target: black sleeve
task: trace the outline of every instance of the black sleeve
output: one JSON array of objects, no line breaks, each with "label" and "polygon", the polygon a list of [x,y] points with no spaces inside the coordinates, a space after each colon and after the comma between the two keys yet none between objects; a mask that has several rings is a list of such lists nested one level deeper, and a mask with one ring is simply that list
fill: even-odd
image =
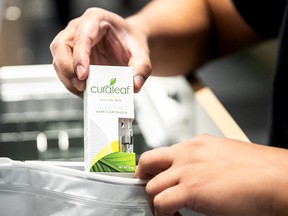
[{"label": "black sleeve", "polygon": [[257,32],[261,35],[265,37],[269,38],[278,37],[279,29],[283,15],[286,2],[286,0],[233,0],[235,6],[246,22]]}]

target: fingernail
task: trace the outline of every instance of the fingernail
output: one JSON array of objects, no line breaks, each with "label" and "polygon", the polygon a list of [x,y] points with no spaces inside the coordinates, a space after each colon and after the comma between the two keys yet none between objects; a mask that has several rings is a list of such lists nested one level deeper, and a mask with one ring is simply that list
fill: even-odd
[{"label": "fingernail", "polygon": [[85,75],[85,69],[82,65],[78,65],[76,69],[76,73],[79,80],[82,80],[83,78],[84,73]]},{"label": "fingernail", "polygon": [[140,75],[138,75],[134,77],[134,86],[135,92],[139,92],[145,81],[144,77]]}]

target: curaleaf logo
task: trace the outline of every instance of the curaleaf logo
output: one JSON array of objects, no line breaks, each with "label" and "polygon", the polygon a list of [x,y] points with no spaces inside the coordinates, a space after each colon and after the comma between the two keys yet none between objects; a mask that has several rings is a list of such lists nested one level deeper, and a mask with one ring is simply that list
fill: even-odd
[{"label": "curaleaf logo", "polygon": [[114,85],[116,82],[116,78],[112,78],[110,81],[110,86]]},{"label": "curaleaf logo", "polygon": [[109,85],[101,86],[92,86],[91,88],[91,92],[93,93],[97,93],[120,94],[129,94],[130,86],[124,87],[119,87],[115,86],[116,80],[116,78],[112,78],[111,80],[110,78],[110,83]]}]

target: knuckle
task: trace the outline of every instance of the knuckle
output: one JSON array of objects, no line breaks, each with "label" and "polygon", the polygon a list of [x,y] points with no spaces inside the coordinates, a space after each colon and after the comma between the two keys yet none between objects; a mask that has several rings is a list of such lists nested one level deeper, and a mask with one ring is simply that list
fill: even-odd
[{"label": "knuckle", "polygon": [[159,175],[154,176],[149,182],[148,182],[146,186],[146,190],[147,194],[151,197],[153,197],[157,195],[158,192],[159,194],[159,188],[162,184],[163,183],[163,179],[160,178]]},{"label": "knuckle", "polygon": [[203,141],[209,140],[211,139],[211,135],[205,134],[201,134],[199,135],[198,135],[192,138],[191,141],[195,146],[201,146],[205,144],[205,142]]},{"label": "knuckle", "polygon": [[147,163],[150,159],[150,155],[149,152],[145,152],[141,154],[139,161],[139,165],[142,166],[142,165]]},{"label": "knuckle", "polygon": [[68,23],[66,28],[75,28],[73,27],[77,26],[79,18],[73,18],[75,19],[71,19]]},{"label": "knuckle", "polygon": [[52,42],[51,42],[49,47],[51,51],[55,50],[58,45],[58,41],[57,37],[55,37]]},{"label": "knuckle", "polygon": [[87,9],[86,10],[84,14],[93,14],[98,12],[99,10],[99,8],[95,7],[91,7]]},{"label": "knuckle", "polygon": [[152,196],[154,191],[154,184],[152,180],[151,180],[147,183],[146,188],[146,193],[150,196]]},{"label": "knuckle", "polygon": [[56,49],[60,46],[64,44],[64,42],[62,38],[62,35],[64,31],[63,29],[62,31],[58,33],[58,34],[53,40],[50,44],[49,49],[50,47],[50,51],[52,52],[52,55]]},{"label": "knuckle", "polygon": [[195,139],[208,139],[212,136],[211,135],[207,134],[201,134],[196,136],[195,135]]},{"label": "knuckle", "polygon": [[94,19],[98,19],[101,20],[104,16],[104,15],[106,12],[107,11],[103,9],[98,7],[93,7],[86,9],[86,10],[83,15],[84,16],[94,17]]},{"label": "knuckle", "polygon": [[165,202],[162,202],[166,200],[162,197],[164,196],[157,195],[159,196],[155,196],[153,202],[154,210],[162,215],[162,213],[163,213],[166,206],[165,207]]}]

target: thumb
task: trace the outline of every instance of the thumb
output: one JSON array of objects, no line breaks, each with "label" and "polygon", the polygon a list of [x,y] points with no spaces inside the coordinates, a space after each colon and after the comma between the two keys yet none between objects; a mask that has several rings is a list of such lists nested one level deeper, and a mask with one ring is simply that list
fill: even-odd
[{"label": "thumb", "polygon": [[130,59],[129,66],[133,66],[134,87],[134,92],[137,93],[139,92],[147,79],[151,74],[152,72],[151,64],[149,58],[146,58],[142,56],[138,56],[138,59],[137,57],[133,57],[131,61]]}]

